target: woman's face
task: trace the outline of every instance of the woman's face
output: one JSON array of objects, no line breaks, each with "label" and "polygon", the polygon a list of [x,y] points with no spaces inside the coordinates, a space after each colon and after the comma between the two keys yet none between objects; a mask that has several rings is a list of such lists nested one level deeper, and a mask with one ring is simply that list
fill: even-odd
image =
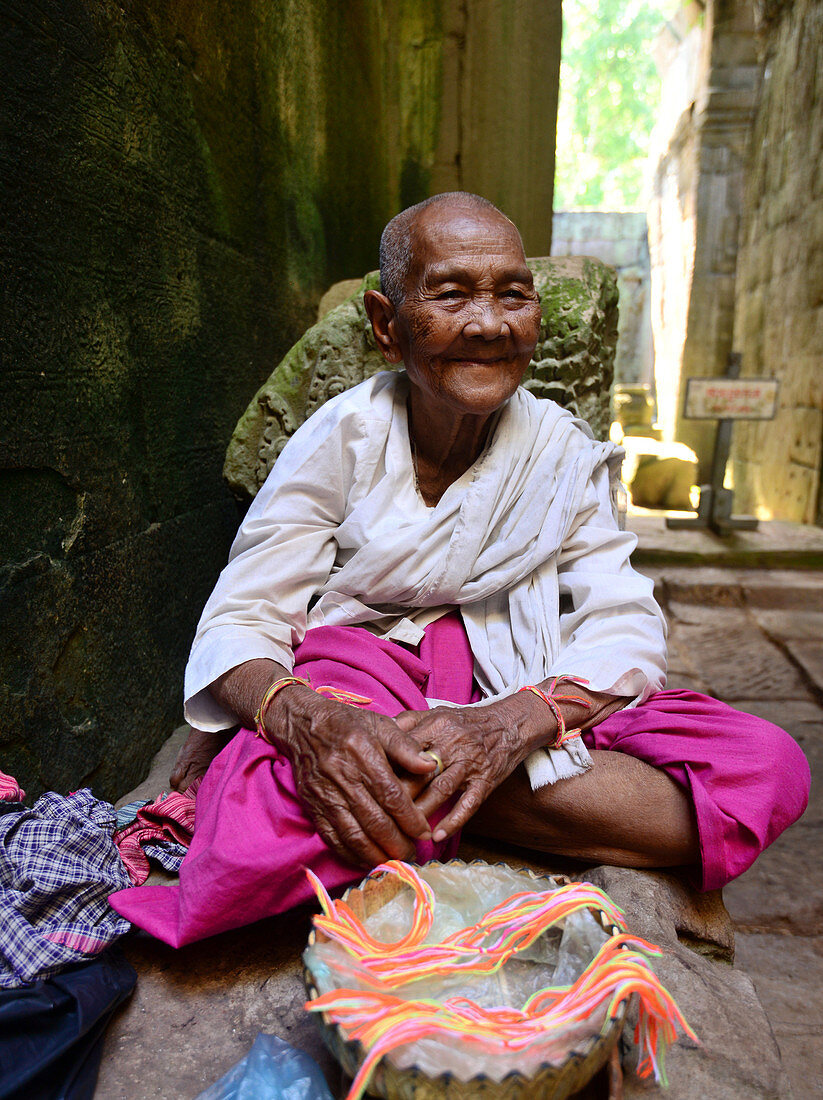
[{"label": "woman's face", "polygon": [[417,388],[425,406],[431,402],[463,415],[488,416],[513,395],[528,366],[539,334],[541,316],[539,301],[515,226],[494,211],[442,203],[426,208],[418,219],[413,236],[413,258],[406,284],[406,297],[396,313],[394,336],[412,385]]}]

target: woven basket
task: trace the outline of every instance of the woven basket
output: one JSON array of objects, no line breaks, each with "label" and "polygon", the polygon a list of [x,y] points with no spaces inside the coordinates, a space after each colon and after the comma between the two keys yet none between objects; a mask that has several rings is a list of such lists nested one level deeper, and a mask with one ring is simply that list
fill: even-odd
[{"label": "woven basket", "polygon": [[[561,1065],[544,1064],[529,1078],[514,1071],[498,1082],[482,1074],[464,1081],[449,1073],[432,1077],[415,1068],[401,1068],[393,1064],[391,1052],[377,1066],[369,1081],[367,1094],[391,1100],[476,1100],[482,1098],[505,1100],[563,1100],[579,1091],[607,1061],[622,1032],[626,1006],[623,1002],[603,1035],[599,1030],[574,1048]],[[358,918],[363,920],[389,902],[398,892],[407,887],[393,875],[385,874],[368,879],[344,893],[344,899]],[[349,1041],[340,1027],[331,1021],[326,1013],[313,1013],[326,1044],[348,1075],[353,1078],[367,1055],[360,1041]],[[549,877],[525,869],[516,871],[526,879],[525,888],[555,889],[568,883],[570,879],[559,875]],[[592,908],[592,912],[610,936],[618,934],[620,930],[610,922],[602,910]],[[314,1001],[319,995],[313,975],[304,967],[304,978],[309,999]],[[466,869],[490,866],[483,861],[453,860],[447,865]],[[325,942],[329,939],[323,932],[312,929],[308,945]]]}]

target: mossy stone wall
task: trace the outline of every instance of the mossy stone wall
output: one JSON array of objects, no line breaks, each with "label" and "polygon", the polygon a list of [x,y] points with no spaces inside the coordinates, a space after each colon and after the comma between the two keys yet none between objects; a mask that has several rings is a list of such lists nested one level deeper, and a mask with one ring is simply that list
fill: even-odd
[{"label": "mossy stone wall", "polygon": [[743,356],[744,374],[778,378],[781,383],[776,420],[735,424],[733,439],[734,480],[736,507],[770,518],[823,525],[823,173],[823,1],[799,0],[795,3],[773,1],[765,7],[761,39],[765,72],[753,132],[737,273],[735,344]]},{"label": "mossy stone wall", "polygon": [[[0,765],[34,793],[93,782],[97,793],[111,797],[133,786],[180,714],[182,668],[200,609],[227,554],[238,516],[221,474],[226,444],[250,397],[313,318],[321,292],[333,281],[374,267],[380,227],[397,209],[428,194],[444,112],[444,51],[462,48],[447,35],[456,0],[203,0],[7,0],[0,14],[0,57],[4,87],[0,103],[0,285],[3,289],[0,354]],[[555,96],[560,33],[544,47],[543,80]],[[529,151],[515,144],[501,171],[514,172]],[[536,1],[517,5],[518,20],[545,6]],[[546,119],[546,141],[553,147],[554,115]],[[498,111],[513,110],[504,93]],[[489,4],[502,20],[509,9]]]}]

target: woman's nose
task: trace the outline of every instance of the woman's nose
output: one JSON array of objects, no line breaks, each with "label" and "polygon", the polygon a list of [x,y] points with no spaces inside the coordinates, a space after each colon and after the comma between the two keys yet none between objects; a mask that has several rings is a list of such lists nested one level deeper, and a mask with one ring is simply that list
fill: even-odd
[{"label": "woman's nose", "polygon": [[471,302],[467,319],[463,331],[467,337],[481,338],[487,340],[492,340],[509,333],[508,323],[506,319],[505,311],[501,303],[493,299],[475,299]]}]

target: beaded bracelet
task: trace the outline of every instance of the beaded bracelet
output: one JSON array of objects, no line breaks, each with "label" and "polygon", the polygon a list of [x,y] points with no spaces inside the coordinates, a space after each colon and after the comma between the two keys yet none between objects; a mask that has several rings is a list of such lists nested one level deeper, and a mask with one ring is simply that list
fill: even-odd
[{"label": "beaded bracelet", "polygon": [[561,747],[565,742],[580,735],[582,731],[579,727],[567,731],[564,717],[556,701],[575,701],[590,710],[592,703],[583,697],[569,694],[557,695],[556,690],[559,683],[566,681],[587,684],[587,680],[562,675],[554,677],[547,692],[537,686],[529,685],[522,687],[518,691],[528,691],[542,699],[550,708],[557,722],[557,735],[553,743],[547,747],[554,748]]}]

